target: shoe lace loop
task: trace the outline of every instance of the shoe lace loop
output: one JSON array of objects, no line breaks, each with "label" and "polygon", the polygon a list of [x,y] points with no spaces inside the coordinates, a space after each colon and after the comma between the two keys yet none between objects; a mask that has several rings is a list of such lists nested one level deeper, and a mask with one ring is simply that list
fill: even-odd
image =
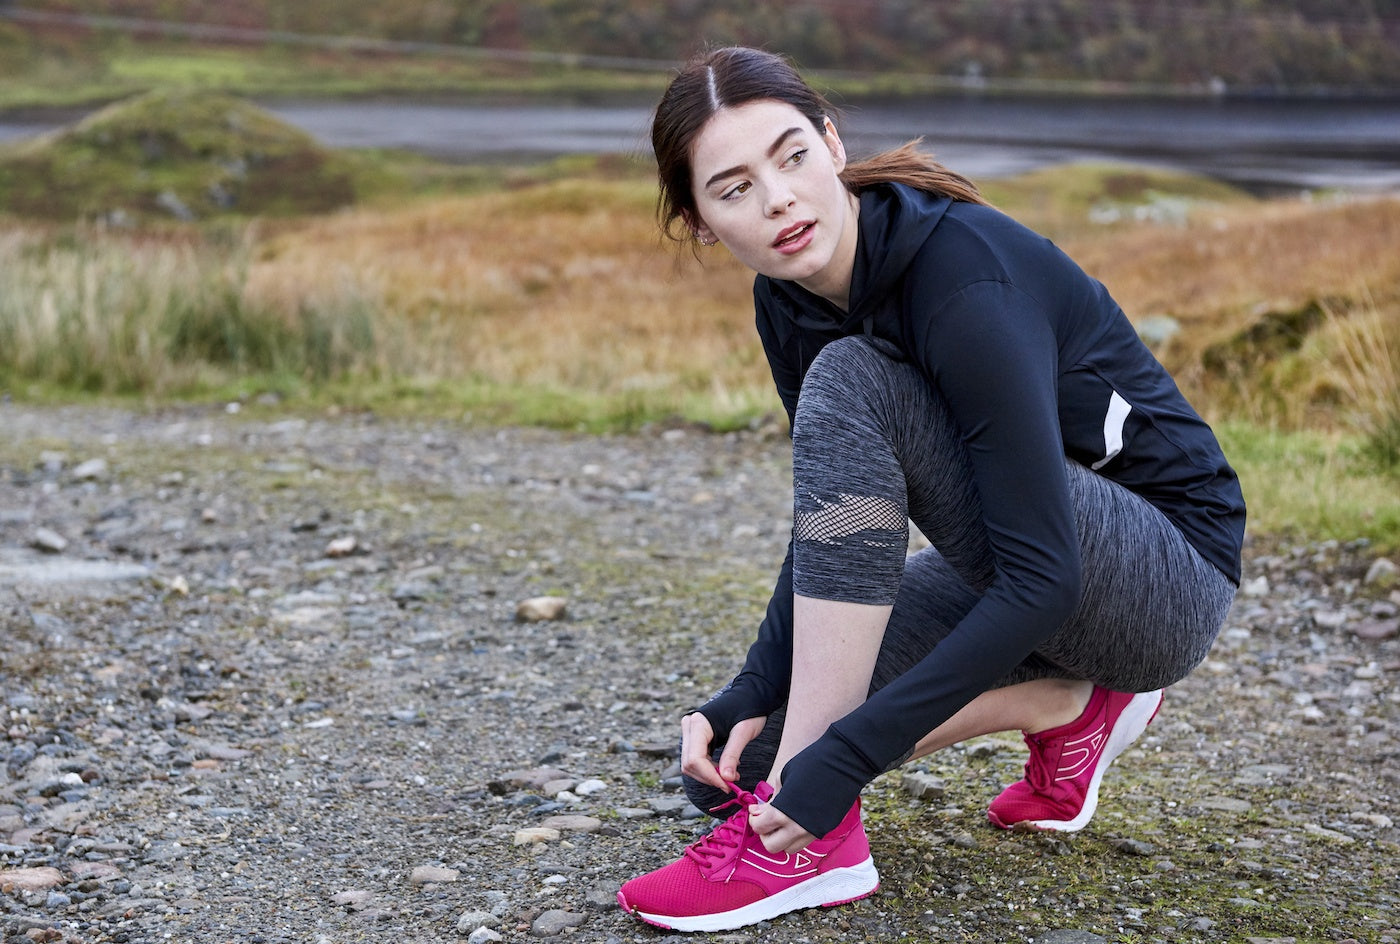
[{"label": "shoe lace loop", "polygon": [[749,832],[748,817],[748,807],[758,801],[756,796],[736,788],[735,796],[714,810],[719,811],[732,806],[737,808],[725,821],[716,826],[711,832],[686,848],[684,854],[703,866],[711,866],[741,846]]},{"label": "shoe lace loop", "polygon": [[1053,788],[1055,781],[1055,772],[1046,761],[1045,754],[1041,741],[1034,735],[1025,735],[1024,739],[1029,749],[1029,755],[1024,768],[1025,779],[1036,793],[1048,794]]}]

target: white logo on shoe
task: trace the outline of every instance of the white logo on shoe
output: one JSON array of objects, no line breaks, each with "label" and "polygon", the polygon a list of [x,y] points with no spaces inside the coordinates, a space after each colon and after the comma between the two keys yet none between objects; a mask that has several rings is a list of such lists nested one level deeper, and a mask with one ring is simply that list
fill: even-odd
[{"label": "white logo on shoe", "polygon": [[1100,755],[1107,738],[1107,723],[1101,725],[1096,730],[1085,736],[1065,743],[1055,781],[1075,780],[1092,765]]},{"label": "white logo on shoe", "polygon": [[753,848],[745,851],[740,860],[741,863],[762,872],[782,879],[793,879],[813,874],[817,871],[820,859],[825,858],[824,854],[809,853],[806,849],[795,854],[783,853],[779,858]]}]

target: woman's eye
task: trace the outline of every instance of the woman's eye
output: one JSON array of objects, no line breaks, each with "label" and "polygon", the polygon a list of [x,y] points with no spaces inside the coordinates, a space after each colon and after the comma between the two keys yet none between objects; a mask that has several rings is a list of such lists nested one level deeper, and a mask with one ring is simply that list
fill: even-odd
[{"label": "woman's eye", "polygon": [[729,189],[721,195],[721,199],[730,199],[735,196],[745,193],[751,186],[748,182],[743,182]]},{"label": "woman's eye", "polygon": [[788,158],[788,164],[800,164],[805,159],[808,149],[804,148],[796,151]]}]

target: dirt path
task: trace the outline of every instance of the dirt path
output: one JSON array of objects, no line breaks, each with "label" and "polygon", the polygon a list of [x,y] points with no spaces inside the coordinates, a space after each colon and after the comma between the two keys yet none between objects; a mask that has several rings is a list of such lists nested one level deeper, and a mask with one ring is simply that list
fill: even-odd
[{"label": "dirt path", "polygon": [[[587,437],[336,417],[309,420],[195,409],[152,413],[0,405],[0,706],[6,714],[0,798],[0,926],[13,940],[275,942],[514,940],[557,934],[581,941],[656,941],[662,934],[617,913],[612,894],[624,879],[667,862],[705,828],[677,794],[672,752],[677,719],[738,667],[786,543],[789,485],[783,438],[676,431],[633,437]],[[1309,547],[1249,562],[1247,587],[1210,661],[1170,693],[1162,717],[1110,773],[1095,823],[1073,838],[997,833],[984,824],[984,803],[1018,774],[1024,751],[1012,735],[965,744],[918,768],[944,781],[943,795],[917,800],[897,773],[867,791],[871,839],[885,884],[879,896],[849,907],[788,917],[723,940],[1097,941],[1398,941],[1400,642],[1395,591],[1363,583],[1373,557],[1360,547]],[[519,622],[517,603],[538,596],[568,601],[563,620]]]}]

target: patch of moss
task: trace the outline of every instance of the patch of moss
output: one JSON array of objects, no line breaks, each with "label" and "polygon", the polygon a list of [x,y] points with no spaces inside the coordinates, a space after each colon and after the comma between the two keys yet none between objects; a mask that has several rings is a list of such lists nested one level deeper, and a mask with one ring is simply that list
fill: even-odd
[{"label": "patch of moss", "polygon": [[349,164],[305,133],[249,103],[219,94],[194,91],[155,91],[108,107],[73,125],[0,153],[0,209],[22,216],[61,220],[101,218],[106,220],[181,219],[325,212],[355,202],[355,189]]}]

